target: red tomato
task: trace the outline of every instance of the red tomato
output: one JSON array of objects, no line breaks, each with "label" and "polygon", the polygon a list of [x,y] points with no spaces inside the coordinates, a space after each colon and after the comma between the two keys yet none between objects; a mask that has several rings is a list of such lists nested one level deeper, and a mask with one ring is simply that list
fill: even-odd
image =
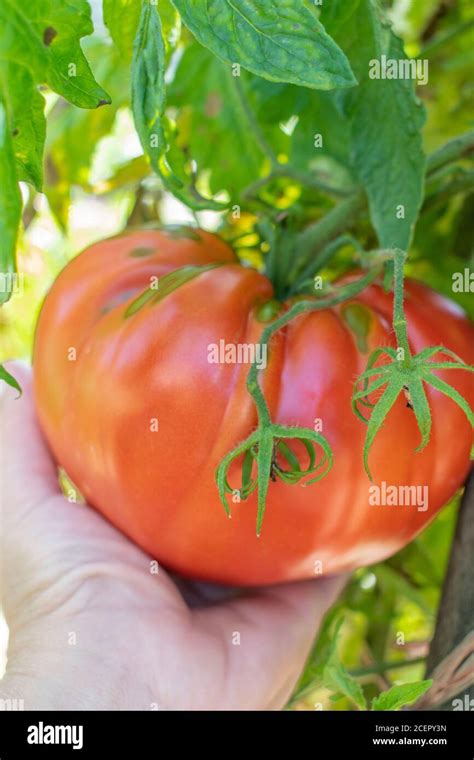
[{"label": "red tomato", "polygon": [[[193,230],[181,237],[162,231],[139,231],[97,243],[73,260],[61,273],[45,301],[38,324],[34,356],[35,393],[40,422],[57,462],[64,468],[91,505],[163,565],[188,576],[220,582],[254,585],[314,577],[318,572],[335,573],[382,560],[408,543],[453,495],[468,474],[472,432],[466,417],[454,402],[431,388],[426,388],[434,419],[431,440],[424,452],[414,453],[420,437],[413,412],[403,397],[397,400],[371,450],[370,461],[375,482],[389,486],[427,486],[428,504],[418,501],[410,506],[372,505],[362,454],[366,427],[350,410],[354,379],[364,370],[369,352],[379,345],[394,345],[391,323],[392,298],[377,285],[370,286],[357,300],[356,311],[364,312],[365,340],[352,329],[347,306],[302,315],[272,340],[268,366],[260,377],[274,422],[313,428],[317,419],[334,452],[334,467],[320,483],[306,487],[271,481],[261,537],[256,536],[256,493],[244,502],[232,504],[232,520],[226,516],[216,488],[215,471],[222,457],[249,435],[256,425],[256,412],[245,386],[249,364],[209,363],[209,345],[257,343],[264,326],[259,319],[261,305],[273,298],[272,285],[264,275],[240,265],[227,245],[209,233]],[[422,284],[407,282],[406,310],[412,351],[441,343],[472,364],[474,360],[473,328],[457,307]],[[137,298],[154,280],[186,265],[203,266],[178,287],[158,289],[156,299],[137,303]],[[457,370],[439,373],[473,404],[474,388],[471,374]]]}]

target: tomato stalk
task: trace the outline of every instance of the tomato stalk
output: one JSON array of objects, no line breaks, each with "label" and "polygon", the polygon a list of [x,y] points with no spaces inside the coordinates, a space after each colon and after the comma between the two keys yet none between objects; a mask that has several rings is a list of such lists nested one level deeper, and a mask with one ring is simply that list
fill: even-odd
[{"label": "tomato stalk", "polygon": [[295,241],[295,233],[292,222],[285,213],[278,215],[275,221],[275,225],[268,222],[266,226],[260,225],[270,246],[270,249],[265,261],[265,272],[273,285],[276,299],[282,301],[286,299],[288,295],[288,283],[290,278],[289,271],[291,267],[293,258],[293,252]]},{"label": "tomato stalk", "polygon": [[289,297],[307,291],[310,287],[312,292],[314,292],[314,279],[317,273],[321,271],[333,257],[343,246],[350,245],[354,247],[361,258],[365,257],[366,252],[363,248],[353,236],[348,234],[344,234],[327,244],[320,252],[315,254],[312,259],[300,274],[294,283],[289,286],[287,293],[287,297]]},{"label": "tomato stalk", "polygon": [[408,367],[410,363],[411,354],[408,337],[407,324],[404,308],[404,267],[406,260],[406,253],[402,251],[396,251],[393,255],[394,272],[393,281],[394,300],[393,315],[393,326],[398,346],[402,352],[404,365]]},{"label": "tomato stalk", "polygon": [[311,173],[296,169],[288,164],[282,164],[277,160],[272,163],[271,169],[267,175],[257,180],[246,188],[242,193],[242,198],[247,201],[251,201],[260,200],[258,194],[260,190],[274,181],[280,179],[290,179],[306,188],[315,190],[337,198],[347,198],[352,192],[331,185]]},{"label": "tomato stalk", "polygon": [[328,244],[347,230],[356,220],[366,204],[366,199],[363,191],[359,191],[339,203],[321,219],[311,224],[299,234],[297,242],[298,257],[297,266],[297,274],[314,260],[314,256]]}]

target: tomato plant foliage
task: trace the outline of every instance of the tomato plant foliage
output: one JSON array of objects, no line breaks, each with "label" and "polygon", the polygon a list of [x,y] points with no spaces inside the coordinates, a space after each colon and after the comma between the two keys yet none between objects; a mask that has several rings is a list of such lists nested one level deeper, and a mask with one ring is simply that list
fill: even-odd
[{"label": "tomato plant foliage", "polygon": [[80,45],[80,39],[93,31],[89,4],[83,0],[74,0],[66,5],[44,0],[33,0],[26,10],[23,3],[12,0],[7,0],[0,9],[0,22],[2,29],[0,40],[0,118],[2,165],[2,174],[0,212],[0,264],[2,272],[13,271],[16,236],[21,210],[17,180],[27,181],[40,190],[42,185],[42,155],[45,136],[45,123],[43,111],[43,98],[38,90],[38,85],[46,85],[78,107],[85,108],[96,108],[109,102],[108,94],[96,83]]},{"label": "tomato plant foliage", "polygon": [[[373,0],[282,0],[68,0],[3,0],[0,9],[0,245],[1,361],[31,347],[34,318],[47,281],[62,265],[61,253],[81,246],[68,242],[81,203],[93,201],[103,209],[120,208],[117,243],[104,241],[75,260],[59,278],[42,312],[36,348],[37,392],[41,420],[57,458],[103,512],[111,484],[85,475],[79,463],[81,447],[65,444],[63,390],[78,386],[78,436],[88,436],[80,421],[107,413],[117,427],[104,458],[118,463],[157,455],[132,446],[116,403],[132,392],[145,399],[158,380],[145,360],[140,374],[113,374],[107,361],[79,369],[65,362],[64,353],[82,330],[99,347],[106,327],[119,355],[127,335],[138,332],[134,349],[152,355],[159,341],[170,373],[189,400],[169,414],[179,431],[160,452],[179,503],[182,489],[196,487],[196,505],[189,497],[180,529],[167,534],[158,511],[151,516],[138,503],[135,525],[115,514],[107,515],[140,544],[183,572],[219,580],[250,583],[309,577],[310,545],[334,571],[373,561],[373,567],[356,571],[344,595],[328,617],[292,701],[300,704],[329,688],[335,708],[394,710],[417,700],[431,684],[423,677],[423,658],[397,649],[394,632],[403,630],[413,642],[429,640],[450,542],[456,503],[392,559],[382,559],[405,545],[462,484],[468,469],[472,416],[472,325],[424,285],[454,299],[473,317],[473,134],[469,78],[474,12],[468,2]],[[191,361],[203,340],[235,339],[239,315],[269,358],[269,367],[224,368]],[[421,481],[430,485],[430,513],[363,512],[370,477],[403,484]],[[155,313],[177,328],[176,308],[183,310],[175,350],[190,361],[182,373],[163,332],[146,328]],[[34,259],[46,213],[59,242],[40,278]],[[136,483],[118,483],[117,504],[124,494],[150,502],[138,465]],[[195,225],[148,231],[170,220],[166,210],[176,200],[175,210]],[[238,398],[241,412],[222,434],[217,420]],[[166,543],[163,548],[144,536],[151,521]],[[203,500],[209,507],[192,536],[188,532]],[[152,268],[161,270],[158,295],[147,283]],[[13,375],[0,365],[0,380],[21,391]],[[150,477],[147,481],[165,504],[168,491]],[[426,81],[418,81],[408,63],[425,65]],[[24,270],[28,273],[22,299],[14,297]],[[314,493],[330,507],[327,515],[314,507]],[[220,387],[206,407],[198,397]],[[55,383],[62,387],[53,405],[49,388]],[[188,474],[182,475],[180,452],[186,451]],[[209,451],[209,467],[203,468],[200,446]],[[226,242],[199,230],[211,226]],[[346,536],[358,514],[357,536]],[[218,543],[217,552],[206,545],[210,534]],[[452,445],[446,439],[449,426],[456,431]],[[294,500],[292,521],[284,510]],[[102,391],[86,399],[91,386]],[[264,562],[258,544],[267,546]],[[189,424],[197,436],[188,441]]]},{"label": "tomato plant foliage", "polygon": [[327,27],[344,47],[360,85],[346,92],[343,104],[350,126],[352,159],[353,166],[368,195],[372,221],[382,246],[406,249],[410,242],[414,224],[420,208],[423,192],[425,164],[421,133],[425,117],[424,108],[415,93],[414,81],[407,79],[370,79],[370,60],[380,60],[382,56],[397,62],[406,58],[403,45],[382,16],[380,7],[371,0],[361,0],[353,5],[353,13],[340,14],[344,1],[324,5],[322,18],[327,20]]},{"label": "tomato plant foliage", "polygon": [[314,5],[306,0],[297,4],[289,0],[276,4],[268,0],[238,0],[231,2],[227,0],[200,0],[193,2],[186,0],[173,0],[184,22],[200,42],[225,61],[232,64],[236,63],[266,79],[293,83],[318,89],[332,89],[354,84],[355,80],[345,55],[318,20]]}]

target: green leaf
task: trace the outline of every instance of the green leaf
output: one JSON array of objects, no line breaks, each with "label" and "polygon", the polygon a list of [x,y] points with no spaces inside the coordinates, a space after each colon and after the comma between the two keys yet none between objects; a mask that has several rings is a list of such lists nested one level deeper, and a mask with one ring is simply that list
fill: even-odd
[{"label": "green leaf", "polygon": [[149,175],[149,162],[143,154],[119,165],[112,175],[98,185],[95,185],[93,189],[96,195],[105,194],[124,187],[137,186],[139,182]]},{"label": "green leaf", "polygon": [[[142,0],[102,0],[102,10],[105,24],[109,31],[111,37],[121,54],[125,56],[127,63],[131,62],[133,51],[133,45],[137,31],[142,7]],[[170,0],[160,0],[156,3],[161,22],[165,46],[168,50],[176,42],[180,29],[180,19],[175,7],[171,4]]]},{"label": "green leaf", "polygon": [[[331,157],[346,167],[350,166],[350,125],[336,102],[333,93],[307,89],[289,84],[270,82],[259,77],[252,77],[250,83],[251,104],[262,127],[272,145],[276,143],[275,131],[279,124],[295,120],[296,124],[288,142],[290,147],[282,149],[288,153],[290,166],[306,170],[323,157]],[[322,145],[315,146],[315,135],[322,135]],[[280,138],[284,136],[279,128]]]},{"label": "green leaf", "polygon": [[[318,92],[308,92],[308,106],[298,114],[298,122],[295,128],[291,146],[290,159],[291,163],[299,168],[305,169],[322,157],[327,156],[334,159],[343,166],[350,167],[350,126],[347,120],[338,108],[332,93]],[[315,139],[317,135],[321,135],[322,142],[321,146],[315,147]]]},{"label": "green leaf", "polygon": [[[432,373],[430,373],[426,380],[432,387],[447,396],[461,408],[466,415],[472,427],[474,424],[474,415],[468,402],[453,386],[451,386],[440,378]],[[460,364],[459,369],[463,368]],[[466,369],[470,369],[467,366]]]},{"label": "green leaf", "polygon": [[383,425],[389,412],[399,396],[404,384],[404,379],[395,375],[394,377],[389,379],[387,386],[379,400],[377,402],[369,419],[367,433],[364,445],[364,465],[367,473],[372,480],[372,476],[369,467],[368,460],[370,450],[377,434]]},{"label": "green leaf", "polygon": [[109,102],[109,95],[96,83],[80,45],[80,38],[89,35],[93,32],[89,3],[85,0],[70,0],[66,3],[59,3],[55,0],[29,0],[27,4],[20,0],[4,0],[0,6],[0,26],[2,33],[0,40],[0,60],[13,62],[28,69],[31,73],[36,83],[48,84],[53,90],[77,106],[85,108],[93,108]]},{"label": "green leaf", "polygon": [[[46,154],[45,191],[52,211],[62,229],[67,229],[71,191],[74,185],[80,186],[87,192],[91,192],[90,179],[90,170],[99,141],[110,132],[113,126],[118,110],[128,102],[128,83],[129,71],[126,62],[117,49],[110,47],[105,57],[102,43],[88,44],[88,55],[98,76],[112,96],[112,103],[109,107],[89,110],[78,109],[59,100],[49,114],[46,144]],[[150,171],[145,167],[144,175]]]},{"label": "green leaf", "polygon": [[406,705],[412,704],[418,700],[432,685],[432,680],[425,680],[419,682],[396,685],[374,698],[371,704],[371,711],[396,711]]},{"label": "green leaf", "polygon": [[233,64],[238,63],[244,68],[266,79],[278,82],[286,82],[317,89],[329,89],[352,86],[356,83],[345,55],[319,22],[315,9],[307,0],[297,4],[290,0],[282,0],[277,4],[270,0],[197,0],[172,0],[185,24],[202,44],[223,60]]},{"label": "green leaf", "polygon": [[416,449],[417,452],[421,451],[428,443],[430,438],[432,423],[430,406],[425,391],[422,380],[418,378],[413,378],[409,384],[410,403],[414,412],[421,435],[421,441],[419,445]]},{"label": "green leaf", "polygon": [[19,181],[29,182],[40,192],[42,188],[43,180],[42,160],[46,131],[46,123],[44,115],[44,99],[36,87],[32,76],[28,69],[12,61],[6,61],[0,62],[0,89],[5,99],[16,162],[17,177]]},{"label": "green leaf", "polygon": [[[180,109],[177,121],[177,139],[180,149],[186,151],[195,159],[201,171],[206,170],[211,193],[225,190],[233,197],[260,176],[266,158],[254,138],[236,92],[232,74],[226,65],[214,56],[205,48],[193,41],[186,49],[180,61],[174,78],[168,87],[168,99],[170,106]],[[278,129],[278,125],[273,124],[272,130]]]},{"label": "green leaf", "polygon": [[212,209],[221,210],[226,206],[211,199],[204,198],[193,185],[192,164],[186,155],[176,143],[176,127],[166,114],[165,70],[166,64],[166,53],[160,18],[155,5],[144,1],[139,27],[135,41],[132,68],[132,107],[136,128],[144,150],[150,160],[152,167],[162,179],[166,187],[178,198],[193,209]]},{"label": "green leaf", "polygon": [[11,387],[18,391],[18,394],[21,395],[22,391],[21,387],[17,381],[10,373],[6,371],[2,365],[0,365],[0,381],[4,381]]},{"label": "green leaf", "polygon": [[[70,0],[66,3],[59,3],[54,0],[29,0],[26,4],[20,0],[4,0],[0,5],[0,106],[0,164],[0,265],[2,273],[14,272],[15,268],[15,248],[21,213],[21,197],[17,183],[21,180],[30,182],[39,191],[42,186],[42,158],[45,136],[45,121],[43,111],[43,99],[37,88],[45,84],[71,102],[80,107],[93,108],[109,102],[108,94],[96,83],[80,45],[80,38],[93,32],[89,3],[84,0]],[[0,295],[0,303],[6,299]]]},{"label": "green leaf", "polygon": [[[0,90],[0,274],[7,275],[14,272],[16,268],[15,261],[15,253],[17,233],[21,215],[22,202],[19,188],[12,142],[6,107]],[[10,293],[0,291],[0,304],[5,302],[10,297]]]},{"label": "green leaf", "polygon": [[[142,0],[103,0],[103,13],[104,23],[108,28],[113,41],[123,56],[130,62],[132,58],[134,41],[137,31],[141,14]],[[157,7],[161,21],[165,46],[171,49],[178,36],[180,28],[180,18],[170,0],[159,0]]]},{"label": "green leaf", "polygon": [[370,79],[370,61],[381,59],[382,54],[393,60],[406,59],[402,43],[383,20],[377,0],[359,0],[348,5],[346,0],[336,0],[331,4],[324,4],[321,16],[323,22],[346,52],[360,85],[342,96],[342,103],[351,126],[351,142],[353,166],[368,195],[371,219],[382,247],[398,247],[404,250],[408,248],[421,204],[424,190],[425,156],[423,152],[421,131],[425,120],[425,110],[416,96],[414,81],[407,79]]},{"label": "green leaf", "polygon": [[103,0],[103,15],[104,23],[108,28],[113,41],[122,54],[131,60],[132,56],[134,40],[138,26],[142,4],[141,0]]},{"label": "green leaf", "polygon": [[366,710],[367,706],[366,700],[360,684],[347,671],[341,662],[338,655],[338,645],[342,623],[342,618],[336,626],[334,637],[329,651],[328,658],[323,671],[323,679],[327,687],[332,689],[344,695],[356,704],[359,709]]}]

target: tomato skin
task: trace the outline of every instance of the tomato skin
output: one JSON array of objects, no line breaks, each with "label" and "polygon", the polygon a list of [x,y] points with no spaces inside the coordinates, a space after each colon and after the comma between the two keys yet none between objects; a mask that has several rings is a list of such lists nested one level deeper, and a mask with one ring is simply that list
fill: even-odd
[{"label": "tomato skin", "polygon": [[[257,307],[273,297],[272,285],[261,273],[242,267],[226,244],[209,233],[198,231],[199,240],[173,238],[163,231],[139,231],[97,243],[78,256],[63,270],[46,298],[38,323],[34,355],[34,389],[40,423],[53,453],[91,505],[163,565],[190,577],[243,585],[268,584],[345,571],[383,559],[409,543],[463,483],[468,472],[472,433],[469,423],[454,401],[427,387],[433,421],[431,441],[422,453],[413,453],[421,438],[412,412],[400,397],[375,440],[369,459],[376,484],[428,486],[429,505],[424,512],[413,506],[375,506],[369,504],[370,482],[364,470],[362,452],[367,427],[353,415],[350,402],[354,380],[365,368],[370,351],[378,345],[395,345],[391,327],[392,298],[377,285],[370,286],[356,301],[366,307],[370,325],[365,348],[361,348],[338,308],[302,315],[272,340],[268,368],[260,375],[274,422],[313,428],[318,418],[335,455],[333,469],[322,481],[309,487],[270,482],[261,538],[256,537],[256,494],[243,503],[232,503],[232,520],[226,516],[215,485],[215,470],[222,457],[249,435],[257,423],[254,405],[245,388],[248,365],[208,363],[208,344],[257,342],[264,326],[257,318]],[[406,308],[412,351],[442,343],[470,364],[474,362],[474,328],[455,306],[418,282],[407,282]],[[159,301],[125,318],[126,307],[150,284],[150,276],[161,276],[187,264],[204,265],[218,262],[221,266],[204,271]],[[456,370],[439,374],[474,405],[474,386],[471,374]],[[235,469],[228,478],[238,486]]]}]

